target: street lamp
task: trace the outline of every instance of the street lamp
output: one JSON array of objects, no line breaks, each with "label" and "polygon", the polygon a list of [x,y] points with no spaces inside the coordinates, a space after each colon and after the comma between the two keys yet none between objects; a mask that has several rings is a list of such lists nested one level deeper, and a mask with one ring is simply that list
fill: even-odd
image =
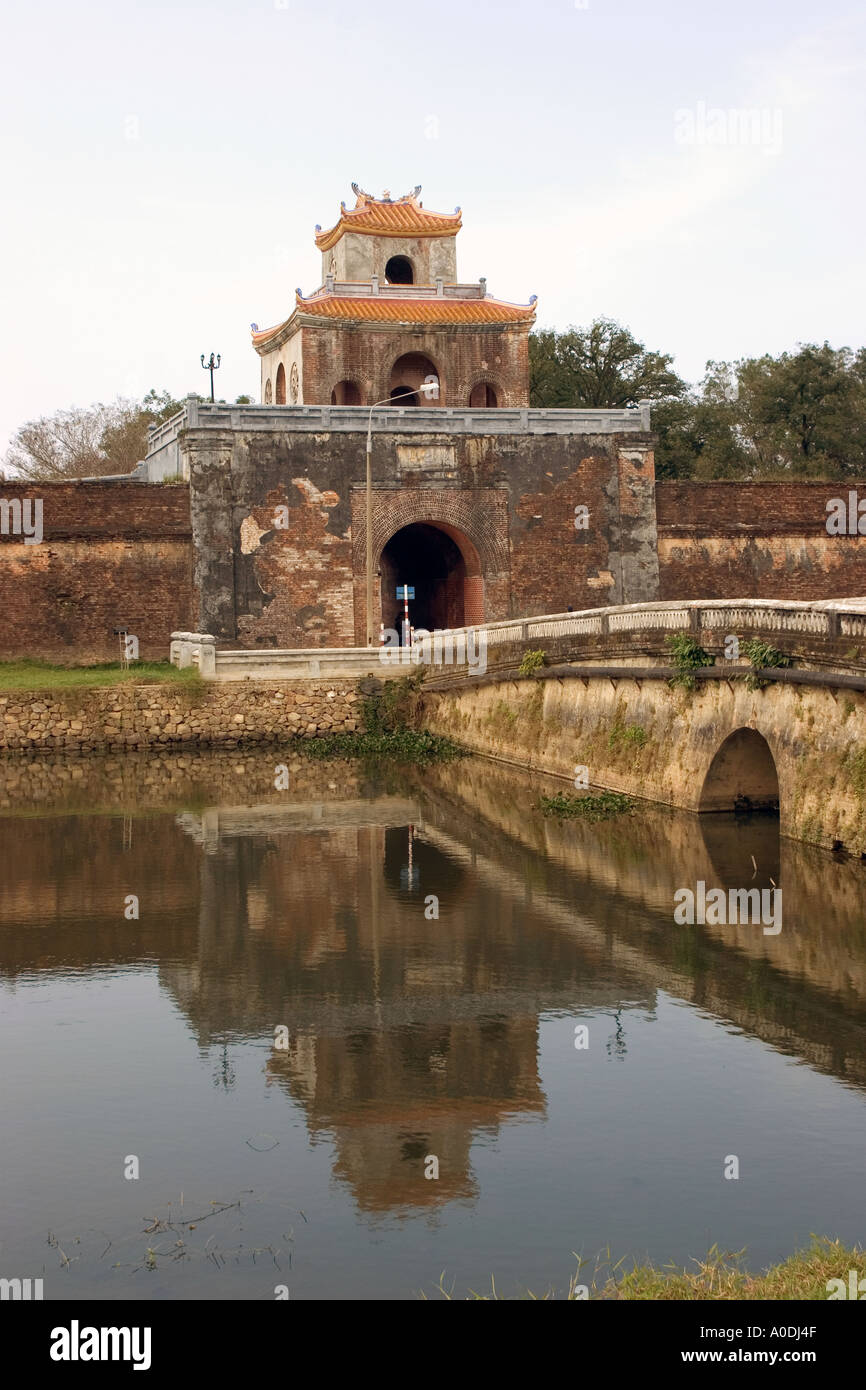
[{"label": "street lamp", "polygon": [[[372,504],[372,432],[373,410],[383,406],[391,406],[405,397],[414,397],[416,393],[411,390],[406,390],[386,399],[373,403],[369,409],[368,426],[366,446],[366,624],[367,646],[371,648],[374,644],[373,627],[373,571]],[[427,379],[418,389],[425,399],[436,400],[439,396],[439,380],[434,376]]]},{"label": "street lamp", "polygon": [[213,376],[214,370],[219,368],[221,357],[218,353],[215,359],[213,351],[209,360],[206,364],[204,354],[201,355],[201,364],[203,369],[210,371],[211,401],[214,404],[214,383]]}]

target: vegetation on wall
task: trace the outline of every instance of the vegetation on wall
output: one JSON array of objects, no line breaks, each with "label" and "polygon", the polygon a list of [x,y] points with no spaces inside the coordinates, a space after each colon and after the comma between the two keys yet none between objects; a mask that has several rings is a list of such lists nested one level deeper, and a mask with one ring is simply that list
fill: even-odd
[{"label": "vegetation on wall", "polygon": [[449,739],[418,727],[423,672],[419,671],[396,680],[379,682],[368,692],[361,708],[363,728],[359,731],[329,734],[306,740],[300,746],[299,750],[316,759],[338,758],[380,762],[385,761],[421,764],[451,760],[464,755],[464,751]]},{"label": "vegetation on wall", "polygon": [[522,659],[518,668],[518,673],[525,677],[530,676],[546,665],[546,652],[539,650],[527,650]]},{"label": "vegetation on wall", "polygon": [[671,661],[677,672],[670,682],[671,686],[678,686],[685,690],[695,690],[694,670],[701,668],[714,666],[715,658],[704,650],[695,639],[686,633],[667,634],[665,641],[671,655]]},{"label": "vegetation on wall", "polygon": [[788,668],[793,664],[791,656],[783,653],[768,643],[754,637],[743,644],[741,650],[755,669],[746,676],[746,685],[750,690],[764,689],[770,683],[754,673],[766,669]]}]

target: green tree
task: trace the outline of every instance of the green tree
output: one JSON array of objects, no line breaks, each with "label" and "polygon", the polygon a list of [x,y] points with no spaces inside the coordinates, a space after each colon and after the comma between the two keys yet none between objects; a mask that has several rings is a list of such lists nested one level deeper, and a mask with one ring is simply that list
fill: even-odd
[{"label": "green tree", "polygon": [[813,479],[862,475],[866,469],[866,350],[834,349],[826,343],[801,345],[796,352],[728,362],[708,362],[705,377],[698,387],[679,400],[661,403],[653,410],[652,423],[660,438],[655,461],[657,476],[704,479],[792,477]]},{"label": "green tree", "polygon": [[784,353],[775,358],[768,355],[738,363],[740,426],[758,472],[813,477],[861,474],[866,464],[866,352],[847,348],[835,349],[826,343],[801,345],[796,353]]},{"label": "green tree", "polygon": [[587,328],[570,327],[563,333],[543,329],[530,335],[530,404],[535,407],[634,407],[642,400],[658,401],[679,398],[687,391],[686,383],[673,371],[671,355],[649,350],[625,327],[610,319],[598,318]]}]

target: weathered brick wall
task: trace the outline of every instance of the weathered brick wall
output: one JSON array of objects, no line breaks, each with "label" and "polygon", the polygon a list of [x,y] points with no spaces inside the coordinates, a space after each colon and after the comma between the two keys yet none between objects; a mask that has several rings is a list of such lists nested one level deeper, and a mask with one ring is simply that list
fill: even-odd
[{"label": "weathered brick wall", "polygon": [[112,629],[123,626],[138,637],[140,658],[166,658],[169,632],[195,625],[188,486],[169,487],[121,482],[28,484],[0,482],[0,499],[42,501],[42,541],[28,545],[21,534],[12,534],[12,520],[0,536],[0,660],[26,656],[65,662],[117,660],[119,646]]},{"label": "weathered brick wall", "polygon": [[[415,522],[441,528],[461,549],[467,577],[465,605],[470,621],[652,599],[658,596],[651,435],[511,435],[404,434],[391,430],[375,434],[373,454],[374,563],[394,533]],[[197,589],[201,596],[200,630],[212,632],[223,644],[290,648],[363,643],[365,627],[365,428],[324,434],[188,430],[181,445],[189,462]],[[383,614],[377,598],[374,622],[392,623],[394,596],[388,593]],[[589,507],[589,527],[575,530],[575,506]]]},{"label": "weathered brick wall", "polygon": [[665,481],[656,484],[660,594],[661,599],[754,597],[759,598],[819,599],[866,596],[866,535],[830,536],[826,529],[828,500],[847,497],[850,489],[866,500],[866,483],[762,482],[758,483]]},{"label": "weathered brick wall", "polygon": [[356,328],[312,326],[302,328],[303,402],[307,404],[330,404],[332,387],[342,380],[354,381],[359,387],[362,404],[389,398],[391,370],[398,357],[408,353],[421,353],[433,362],[440,384],[440,406],[468,407],[473,386],[484,380],[495,386],[499,407],[527,406],[529,373],[528,329],[481,329],[451,325],[420,331],[373,330],[369,325]]}]

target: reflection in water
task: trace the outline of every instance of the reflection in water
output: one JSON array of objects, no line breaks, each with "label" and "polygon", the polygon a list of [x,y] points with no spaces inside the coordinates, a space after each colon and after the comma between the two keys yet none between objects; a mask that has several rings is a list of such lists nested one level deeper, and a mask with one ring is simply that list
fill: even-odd
[{"label": "reflection in water", "polygon": [[[280,1207],[291,1198],[304,1213],[307,1264],[293,1263],[298,1292],[340,1296],[339,1262],[350,1293],[371,1258],[379,1281],[365,1296],[406,1296],[447,1264],[488,1273],[519,1251],[518,1279],[555,1264],[595,1231],[625,1252],[686,1259],[716,1240],[786,1254],[798,1239],[791,1212],[808,1211],[807,1228],[858,1239],[864,1231],[843,1227],[864,1127],[866,962],[862,869],[779,839],[777,822],[762,818],[694,817],[648,809],[632,819],[592,825],[546,821],[532,808],[540,787],[514,771],[471,761],[369,783],[358,769],[292,764],[290,792],[274,792],[268,760],[217,754],[85,763],[7,767],[0,861],[0,989],[32,1031],[16,1056],[10,1109],[18,1130],[5,1170],[49,1195],[57,1222],[79,1208],[102,1229],[129,1220],[127,1193],[83,1176],[102,1152],[152,1150],[165,1182],[191,1183],[178,1151],[200,1176],[261,1194],[261,1241],[301,1239]],[[673,920],[673,892],[700,879],[717,887],[784,887],[786,919],[778,938],[753,927],[678,927]],[[742,1211],[732,1218],[729,1194],[703,1177],[731,1140],[703,1110],[714,1077],[726,1084],[717,1104],[748,1154],[768,1144],[762,1121],[778,1097],[778,1149],[753,1159]],[[823,1202],[797,1165],[834,1124],[835,1195]],[[437,1247],[410,1255],[396,1233],[372,1249],[364,1244],[387,1218],[436,1230]],[[34,1154],[27,1097],[37,1075],[57,1124]],[[166,1296],[253,1295],[243,1262],[219,1289],[166,1281]],[[69,1129],[89,1157],[73,1180],[50,1147]],[[788,1107],[786,1057],[808,1065],[812,1089]],[[29,1268],[36,1252],[26,1200],[11,1244]],[[122,1098],[95,1138],[89,1128],[105,1087]],[[80,1292],[105,1294],[106,1272],[81,1267]],[[272,1168],[245,1138],[260,1130],[274,1136]],[[192,1059],[206,1060],[212,1100],[206,1103]],[[124,919],[127,894],[140,896],[140,919]],[[54,1041],[72,1008],[67,1052]],[[576,1022],[587,1024],[587,1050],[573,1044]],[[111,1289],[128,1296],[123,1269]]]}]

